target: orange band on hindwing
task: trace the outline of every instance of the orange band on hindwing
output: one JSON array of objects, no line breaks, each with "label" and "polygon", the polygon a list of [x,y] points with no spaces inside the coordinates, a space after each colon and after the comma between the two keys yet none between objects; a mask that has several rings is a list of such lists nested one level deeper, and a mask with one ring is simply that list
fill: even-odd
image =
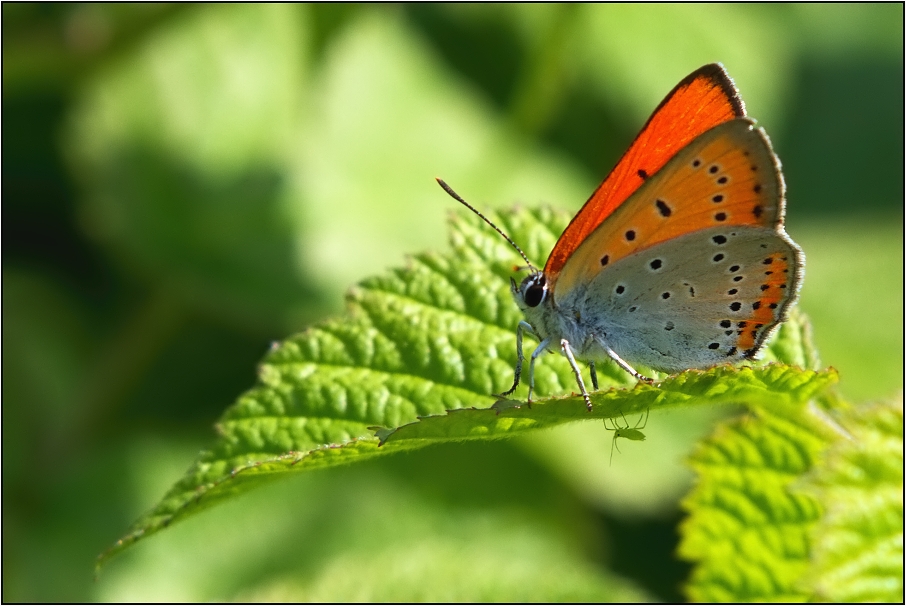
[{"label": "orange band on hindwing", "polygon": [[762,268],[755,276],[763,278],[760,287],[763,295],[752,305],[752,313],[747,319],[737,323],[737,331],[739,336],[738,349],[748,354],[758,347],[763,339],[763,328],[774,325],[778,320],[784,304],[795,294],[789,291],[795,287],[795,276],[791,275],[791,259],[784,253],[774,253],[766,256],[762,263]]}]

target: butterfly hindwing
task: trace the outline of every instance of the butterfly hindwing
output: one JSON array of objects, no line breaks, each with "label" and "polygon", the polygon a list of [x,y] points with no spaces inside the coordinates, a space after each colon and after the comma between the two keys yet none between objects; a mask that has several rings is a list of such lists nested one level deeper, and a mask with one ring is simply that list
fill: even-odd
[{"label": "butterfly hindwing", "polygon": [[670,372],[751,358],[776,326],[785,319],[786,311],[795,298],[802,277],[798,269],[802,266],[801,251],[783,232],[760,226],[718,226],[678,237],[623,258],[564,301],[564,307],[578,310],[582,317],[595,318],[591,333],[606,336],[607,343],[629,360]]}]

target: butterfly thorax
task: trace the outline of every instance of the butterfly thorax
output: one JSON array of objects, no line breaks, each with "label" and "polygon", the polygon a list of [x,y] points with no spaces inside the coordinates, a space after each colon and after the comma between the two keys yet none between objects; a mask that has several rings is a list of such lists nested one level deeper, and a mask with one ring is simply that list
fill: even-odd
[{"label": "butterfly thorax", "polygon": [[[526,277],[518,287],[512,282],[512,291],[517,304],[540,341],[549,340],[548,348],[553,351],[559,350],[561,339],[566,339],[577,356],[582,359],[603,359],[607,357],[594,337],[596,332],[600,338],[605,336],[601,318],[585,314],[578,305],[558,305],[551,293],[549,287],[550,282],[543,272],[536,272]],[[573,301],[580,300],[574,297]]]}]

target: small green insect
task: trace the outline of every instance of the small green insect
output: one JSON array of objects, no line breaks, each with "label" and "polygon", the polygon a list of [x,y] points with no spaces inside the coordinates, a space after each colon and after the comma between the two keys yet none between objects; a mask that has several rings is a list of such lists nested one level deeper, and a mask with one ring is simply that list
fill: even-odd
[{"label": "small green insect", "polygon": [[629,427],[629,423],[621,411],[621,415],[626,425],[625,427],[618,426],[615,420],[612,420],[613,424],[613,428],[607,427],[607,419],[604,419],[604,424],[606,429],[614,432],[611,452],[610,463],[612,464],[613,451],[615,447],[619,453],[619,448],[616,444],[618,438],[625,438],[634,441],[644,441],[646,438],[645,434],[641,431],[647,424],[650,409],[647,409],[643,420],[641,416],[634,427]]}]

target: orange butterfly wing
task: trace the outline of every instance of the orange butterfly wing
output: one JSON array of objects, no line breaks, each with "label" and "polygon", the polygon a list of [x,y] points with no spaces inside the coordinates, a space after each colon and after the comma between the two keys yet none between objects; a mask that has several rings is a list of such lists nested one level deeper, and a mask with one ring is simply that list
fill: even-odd
[{"label": "orange butterfly wing", "polygon": [[[710,129],[676,154],[662,169],[643,184],[578,246],[562,269],[554,295],[567,297],[580,285],[592,288],[605,271],[634,255],[635,283],[654,283],[656,271],[684,262],[684,277],[695,282],[696,308],[686,310],[688,319],[705,323],[696,331],[705,332],[708,324],[718,325],[732,301],[745,301],[747,313],[730,307],[740,330],[733,349],[741,355],[753,354],[782,317],[802,282],[802,253],[783,231],[784,185],[778,161],[764,132],[746,117],[734,119]],[[684,236],[704,233],[711,250],[706,255],[711,262],[702,264],[702,250],[689,241],[685,251],[676,248]],[[740,241],[757,238],[759,249],[747,251],[743,244],[729,242],[739,236]],[[657,247],[656,257],[643,255]],[[729,255],[734,262],[720,263]]]},{"label": "orange butterfly wing", "polygon": [[573,219],[558,240],[545,265],[544,271],[551,289],[567,260],[585,239],[650,176],[657,172],[679,151],[697,137],[717,125],[745,115],[745,109],[734,83],[720,64],[709,64],[695,71],[680,82],[659,105],[625,154]]},{"label": "orange butterfly wing", "polygon": [[558,296],[569,291],[579,284],[587,284],[604,268],[629,255],[695,231],[722,226],[755,226],[775,228],[782,224],[784,208],[784,186],[777,159],[765,134],[748,118],[737,118],[717,126],[697,138],[680,151],[579,244],[561,270],[554,293]]}]

